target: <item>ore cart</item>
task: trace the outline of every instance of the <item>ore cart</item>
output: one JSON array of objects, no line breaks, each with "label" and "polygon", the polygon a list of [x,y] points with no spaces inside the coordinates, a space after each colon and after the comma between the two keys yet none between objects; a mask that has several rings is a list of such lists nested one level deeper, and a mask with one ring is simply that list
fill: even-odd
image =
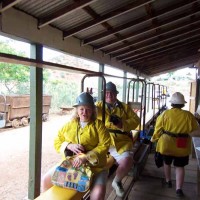
[{"label": "ore cart", "polygon": [[[23,126],[25,126],[29,124],[30,118],[30,95],[11,95],[3,96],[5,95],[0,95],[0,128],[11,126],[15,128],[16,128],[22,125]],[[47,95],[44,95],[43,98],[43,115],[42,117],[43,121],[47,121],[49,113],[49,111],[51,103],[51,96]]]}]

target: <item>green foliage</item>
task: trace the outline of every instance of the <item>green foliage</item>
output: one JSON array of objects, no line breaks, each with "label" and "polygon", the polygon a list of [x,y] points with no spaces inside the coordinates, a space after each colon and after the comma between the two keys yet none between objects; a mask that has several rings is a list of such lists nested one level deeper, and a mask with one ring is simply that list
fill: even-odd
[{"label": "green foliage", "polygon": [[25,82],[29,81],[29,67],[27,67],[20,65],[10,64],[4,63],[0,63],[0,71],[1,69],[0,77],[1,81],[6,81],[6,82],[10,81],[15,82],[13,81],[20,82]]},{"label": "green foliage", "polygon": [[[26,88],[29,86],[29,67],[22,65],[11,64],[5,63],[0,63],[0,72],[1,70],[0,77],[0,81],[1,85],[4,85],[7,90],[5,93],[23,93],[23,92],[27,93],[27,89],[24,91],[24,87]],[[24,54],[20,52],[16,52],[16,50],[9,46],[9,44],[4,42],[0,42],[0,51],[4,53],[12,54],[22,56],[24,56]]]},{"label": "green foliage", "polygon": [[48,69],[43,69],[43,79],[44,83],[48,82],[49,80],[50,74],[50,70]]},{"label": "green foliage", "polygon": [[78,95],[80,91],[80,87],[79,89],[80,83],[78,82],[72,81],[66,82],[58,80],[54,81],[50,81],[44,85],[44,94],[52,95],[51,107],[51,111],[54,112],[58,111],[58,108],[61,107],[71,107],[75,102],[76,98]]}]

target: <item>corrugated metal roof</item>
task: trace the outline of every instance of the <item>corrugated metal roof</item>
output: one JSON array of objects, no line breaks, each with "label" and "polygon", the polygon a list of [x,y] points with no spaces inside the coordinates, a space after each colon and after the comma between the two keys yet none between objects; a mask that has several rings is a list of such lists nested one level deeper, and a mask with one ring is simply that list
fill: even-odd
[{"label": "corrugated metal roof", "polygon": [[116,9],[128,4],[129,3],[134,1],[132,0],[122,0],[124,1],[120,0],[100,0],[98,1],[97,1],[90,5],[90,6],[97,14],[102,15],[106,14]]},{"label": "corrugated metal roof", "polygon": [[[130,67],[147,75],[151,75],[167,71],[176,68],[180,68],[180,65],[195,63],[199,57],[200,41],[200,35],[198,34],[200,21],[200,0],[119,0],[84,0],[80,1],[76,0],[24,0],[20,1],[13,1],[12,7],[24,12],[34,17],[38,20],[38,27],[41,29],[46,26],[52,26],[57,28],[63,32],[64,38],[75,37],[79,39],[82,45],[89,45],[93,47],[94,51],[101,51],[111,57],[116,59]],[[9,8],[4,8],[2,2],[2,13]],[[177,59],[172,59],[175,53]]]},{"label": "corrugated metal roof", "polygon": [[83,10],[79,10],[78,15],[78,17],[76,12],[74,12],[58,20],[57,20],[51,24],[61,29],[62,30],[68,30],[74,27],[74,24],[79,25],[84,21],[86,22],[91,20],[92,19],[90,15]]},{"label": "corrugated metal roof", "polygon": [[37,18],[41,18],[47,15],[49,15],[53,12],[57,10],[58,10],[64,6],[66,6],[71,4],[75,1],[71,0],[36,0],[22,0],[16,5],[15,6],[15,7],[20,9],[21,10],[25,11],[25,12],[37,17]]}]

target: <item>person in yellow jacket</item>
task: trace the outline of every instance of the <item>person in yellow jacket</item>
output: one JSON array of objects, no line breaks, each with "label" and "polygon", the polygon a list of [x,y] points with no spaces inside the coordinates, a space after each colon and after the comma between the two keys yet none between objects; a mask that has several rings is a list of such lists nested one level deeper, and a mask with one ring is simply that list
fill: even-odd
[{"label": "person in yellow jacket", "polygon": [[[88,162],[90,165],[94,175],[90,196],[90,200],[103,200],[105,196],[106,188],[106,183],[108,174],[108,170],[105,168],[107,160],[107,155],[110,144],[110,137],[108,132],[105,126],[101,120],[96,119],[96,109],[93,101],[93,97],[87,92],[83,92],[77,97],[75,106],[75,113],[71,120],[62,127],[58,133],[57,137],[55,138],[54,145],[57,152],[62,154],[64,160],[66,154],[72,153],[76,156],[73,161],[73,167],[78,167]],[[49,189],[52,185],[51,180],[51,176],[55,170],[55,166],[47,172],[43,178],[43,191]]]},{"label": "person in yellow jacket", "polygon": [[181,93],[177,92],[172,95],[171,100],[170,100],[172,108],[163,112],[157,119],[156,121],[154,133],[151,139],[152,142],[157,142],[156,151],[163,160],[164,168],[165,179],[162,183],[170,188],[172,187],[171,176],[171,166],[172,162],[175,167],[176,177],[176,194],[179,198],[184,196],[182,189],[184,181],[184,173],[185,175],[184,166],[189,165],[189,155],[191,152],[191,140],[192,132],[198,129],[198,124],[193,114],[188,111],[182,109],[187,102],[185,101],[184,97]]},{"label": "person in yellow jacket", "polygon": [[[114,83],[108,82],[106,85],[106,94],[105,99],[106,103],[105,108],[105,124],[107,128],[110,133],[111,139],[111,147],[109,148],[109,152],[114,158],[118,164],[118,167],[116,171],[116,175],[112,183],[112,186],[115,190],[117,196],[122,197],[124,196],[124,190],[122,186],[121,180],[127,175],[130,170],[133,163],[133,158],[132,151],[133,144],[132,140],[130,136],[130,131],[135,129],[139,125],[140,121],[139,117],[133,111],[128,105],[118,100],[117,97],[118,92]],[[100,102],[96,102],[97,110],[97,115],[98,119],[102,119],[102,114],[103,101],[98,101]]]}]

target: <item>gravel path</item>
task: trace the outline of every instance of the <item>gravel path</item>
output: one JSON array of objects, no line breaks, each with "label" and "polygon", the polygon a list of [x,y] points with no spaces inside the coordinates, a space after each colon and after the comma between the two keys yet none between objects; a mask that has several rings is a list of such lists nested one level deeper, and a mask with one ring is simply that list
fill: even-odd
[{"label": "gravel path", "polygon": [[[29,126],[15,129],[10,128],[6,129],[0,129],[0,200],[23,200],[28,194],[28,182],[29,148]],[[55,152],[53,145],[53,141],[55,136],[60,128],[69,120],[70,116],[68,115],[53,115],[49,117],[49,121],[43,123],[43,132],[42,155],[42,175],[52,166],[59,161],[60,155]]]}]

